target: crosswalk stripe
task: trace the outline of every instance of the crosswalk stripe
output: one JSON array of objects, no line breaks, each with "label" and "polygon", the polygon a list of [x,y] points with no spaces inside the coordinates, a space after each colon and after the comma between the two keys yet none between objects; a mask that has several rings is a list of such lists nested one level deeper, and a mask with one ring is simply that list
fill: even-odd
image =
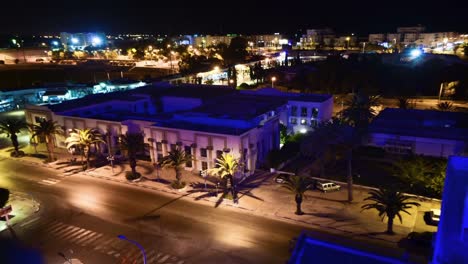
[{"label": "crosswalk stripe", "polygon": [[57,237],[62,238],[66,238],[66,237],[71,235],[75,233],[76,232],[78,232],[82,229],[78,227],[73,226],[75,227],[71,227],[73,228],[65,232],[60,233]]},{"label": "crosswalk stripe", "polygon": [[74,229],[75,228],[77,227],[69,226],[64,225],[64,227],[57,229],[52,232],[48,232],[51,234],[55,236],[57,236],[65,232],[67,232]]},{"label": "crosswalk stripe", "polygon": [[151,250],[153,251],[149,251],[151,252],[147,255],[148,263],[152,263],[153,260],[157,257],[156,252],[155,250]]},{"label": "crosswalk stripe", "polygon": [[81,244],[81,246],[86,246],[94,242],[103,236],[103,234],[100,234],[96,233],[97,235],[92,237],[88,239],[83,240]]},{"label": "crosswalk stripe", "polygon": [[[109,242],[113,240],[113,238],[103,237],[104,238],[100,241],[102,242],[98,244],[94,249],[96,250],[100,250],[100,249],[105,247]],[[103,241],[107,241],[105,242],[103,244]]]},{"label": "crosswalk stripe", "polygon": [[170,256],[171,255],[166,254],[165,256],[158,260],[158,263],[162,263],[167,260]]},{"label": "crosswalk stripe", "polygon": [[88,230],[87,234],[82,235],[79,239],[75,241],[76,244],[80,244],[82,243],[89,238],[92,237],[98,233]]},{"label": "crosswalk stripe", "polygon": [[69,236],[67,236],[67,240],[71,241],[71,242],[82,234],[87,231],[86,229],[82,229],[76,232],[72,232],[74,233],[69,234]]},{"label": "crosswalk stripe", "polygon": [[78,241],[82,239],[85,236],[91,232],[93,231],[89,230],[86,230],[85,228],[85,232],[82,233],[75,237],[72,241],[73,242],[78,243]]},{"label": "crosswalk stripe", "polygon": [[45,229],[45,232],[50,232],[60,227],[63,227],[64,225],[64,224],[60,222],[55,222],[57,223],[54,223],[49,226]]},{"label": "crosswalk stripe", "polygon": [[136,248],[133,248],[128,251],[127,252],[129,253],[124,255],[130,260],[137,260],[137,262],[140,257],[141,259],[141,254],[142,254],[140,250]]},{"label": "crosswalk stripe", "polygon": [[22,227],[26,225],[30,224],[39,220],[41,218],[37,217],[35,218],[28,220],[30,221],[25,222],[20,225]]}]

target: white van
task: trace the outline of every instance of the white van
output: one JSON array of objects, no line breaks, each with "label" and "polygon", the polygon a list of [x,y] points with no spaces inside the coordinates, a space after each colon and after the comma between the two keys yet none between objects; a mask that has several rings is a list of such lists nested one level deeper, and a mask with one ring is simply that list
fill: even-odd
[{"label": "white van", "polygon": [[316,187],[317,189],[322,191],[325,192],[332,191],[336,191],[340,190],[341,186],[331,182],[317,182]]}]

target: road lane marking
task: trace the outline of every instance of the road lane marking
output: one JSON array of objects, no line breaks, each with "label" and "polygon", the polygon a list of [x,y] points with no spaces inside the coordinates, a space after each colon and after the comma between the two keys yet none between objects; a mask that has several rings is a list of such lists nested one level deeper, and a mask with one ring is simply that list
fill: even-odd
[{"label": "road lane marking", "polygon": [[41,218],[38,217],[34,218],[28,221],[21,224],[20,226],[22,227],[26,225],[30,224],[40,219]]},{"label": "road lane marking", "polygon": [[104,235],[102,234],[96,233],[94,233],[98,235],[94,236],[93,236],[89,238],[84,240],[81,242],[81,246],[86,246],[92,243]]},{"label": "road lane marking", "polygon": [[158,263],[162,263],[167,260],[170,256],[171,255],[167,254],[165,256],[158,260]]}]

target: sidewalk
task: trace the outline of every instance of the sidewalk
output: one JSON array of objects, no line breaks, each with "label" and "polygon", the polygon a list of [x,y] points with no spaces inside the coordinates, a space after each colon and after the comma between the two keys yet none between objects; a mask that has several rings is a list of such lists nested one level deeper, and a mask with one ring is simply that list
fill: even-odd
[{"label": "sidewalk", "polygon": [[[36,201],[34,199],[31,195],[25,193],[10,191],[10,197],[7,206],[11,204],[12,211],[9,215],[9,226],[11,227],[15,226],[19,224],[20,226],[25,225],[32,222],[36,219],[31,217],[40,211],[40,204]],[[3,220],[0,223],[0,233],[7,229],[8,229],[7,221]],[[29,221],[24,222],[27,218]]]},{"label": "sidewalk", "polygon": [[[75,173],[112,181],[161,192],[178,197],[205,204],[209,206],[217,206],[231,210],[236,210],[290,223],[303,225],[305,227],[319,229],[325,232],[366,239],[370,238],[395,244],[412,231],[435,231],[437,227],[425,226],[419,226],[422,209],[436,208],[441,205],[434,201],[426,202],[417,201],[423,205],[419,208],[410,208],[411,216],[403,214],[403,225],[396,218],[394,226],[395,235],[391,236],[384,233],[386,229],[386,222],[382,222],[375,211],[361,211],[363,200],[367,195],[368,189],[354,188],[355,199],[353,203],[346,203],[346,190],[332,193],[324,193],[316,191],[308,191],[301,208],[306,214],[299,216],[294,214],[295,208],[294,196],[271,179],[273,175],[269,172],[259,171],[238,185],[239,195],[239,203],[235,204],[230,200],[220,200],[221,189],[216,189],[217,178],[212,178],[206,181],[207,190],[205,188],[205,179],[188,171],[183,172],[182,181],[187,182],[187,187],[182,190],[175,190],[170,187],[170,183],[176,178],[173,170],[161,169],[156,171],[151,162],[137,161],[137,170],[143,177],[138,181],[128,181],[125,177],[125,171],[131,171],[127,164],[114,165],[113,170],[109,165],[81,172],[81,166],[69,164],[70,157],[76,157],[61,149],[57,149],[59,160],[52,163],[44,164],[40,159],[32,157],[25,157],[18,159],[25,162],[39,164],[56,170],[66,175],[70,175]],[[2,150],[0,155],[6,156],[6,152]]]}]

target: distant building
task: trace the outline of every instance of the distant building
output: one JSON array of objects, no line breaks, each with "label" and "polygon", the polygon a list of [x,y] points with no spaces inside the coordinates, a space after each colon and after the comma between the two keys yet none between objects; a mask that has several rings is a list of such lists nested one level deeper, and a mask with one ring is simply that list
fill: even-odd
[{"label": "distant building", "polygon": [[394,108],[386,108],[373,120],[369,127],[368,145],[380,147],[391,153],[402,154],[418,154],[439,157],[447,157],[451,155],[459,155],[467,152],[468,134],[468,114],[461,112],[447,112],[432,110],[400,109]]},{"label": "distant building", "polygon": [[409,46],[413,46],[421,48],[428,52],[430,51],[437,53],[443,52],[444,53],[454,53],[456,45],[467,42],[464,35],[454,32],[426,32],[424,26],[417,26],[413,27],[401,27],[397,28],[397,33],[377,33],[369,34],[368,39],[369,43],[381,45],[388,48],[391,47],[395,47],[402,49]]},{"label": "distant building", "polygon": [[90,33],[92,32],[82,33],[76,33],[60,32],[60,39],[64,47],[69,50],[82,50],[88,46],[95,47],[107,47],[107,42],[106,35],[101,32],[96,32]]},{"label": "distant building", "polygon": [[50,62],[51,58],[48,48],[20,48],[18,49],[6,49],[0,50],[0,61],[2,61],[6,64],[15,64],[16,62],[21,63],[43,63]]},{"label": "distant building", "polygon": [[310,29],[306,30],[306,34],[302,36],[301,40],[300,38],[300,43],[302,47],[307,48],[314,48],[317,46],[323,45],[328,46],[332,43],[335,37],[335,35],[334,31],[330,28],[324,28],[322,29]]}]

